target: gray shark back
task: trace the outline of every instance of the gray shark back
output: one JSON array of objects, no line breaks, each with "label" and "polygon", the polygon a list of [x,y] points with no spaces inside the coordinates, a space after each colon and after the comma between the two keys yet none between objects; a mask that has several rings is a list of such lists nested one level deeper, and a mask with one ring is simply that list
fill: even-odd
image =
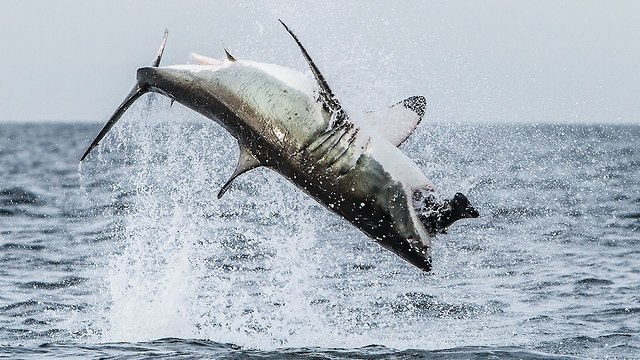
[{"label": "gray shark back", "polygon": [[238,140],[249,141],[256,138],[255,134],[260,134],[263,138],[275,139],[279,142],[278,146],[288,153],[297,151],[316,136],[326,130],[329,125],[329,116],[314,99],[299,89],[292,87],[248,62],[235,61],[223,66],[179,66],[159,68],[143,68],[138,70],[138,82],[148,85],[150,90],[162,93],[207,117],[215,120],[224,127]]}]

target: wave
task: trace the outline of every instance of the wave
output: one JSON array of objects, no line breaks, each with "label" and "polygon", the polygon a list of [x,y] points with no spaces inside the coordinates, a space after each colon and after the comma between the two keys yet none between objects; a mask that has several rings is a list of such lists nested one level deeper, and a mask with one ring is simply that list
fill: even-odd
[{"label": "wave", "polygon": [[43,205],[44,201],[42,200],[41,196],[34,192],[28,190],[23,187],[11,187],[11,188],[0,189],[0,205],[4,206],[15,205]]},{"label": "wave", "polygon": [[0,247],[0,251],[15,250],[40,251],[46,249],[47,248],[43,245],[37,244],[33,244],[17,243],[7,242],[9,243],[2,244]]},{"label": "wave", "polygon": [[35,346],[8,346],[0,347],[0,355],[5,354],[25,357],[36,356],[67,357],[113,359],[125,357],[164,359],[187,358],[213,358],[236,359],[258,358],[263,359],[312,359],[316,360],[363,359],[379,360],[386,359],[445,359],[449,360],[464,359],[487,359],[558,360],[581,359],[568,355],[561,355],[523,348],[506,346],[500,347],[471,346],[432,350],[416,349],[398,350],[379,345],[372,345],[356,348],[326,348],[316,347],[294,348],[284,348],[266,351],[240,347],[234,344],[221,343],[197,339],[166,338],[152,341],[133,343],[128,342],[93,344],[59,343],[46,343]]},{"label": "wave", "polygon": [[17,316],[21,313],[31,313],[35,309],[40,309],[49,311],[62,310],[80,310],[86,307],[83,305],[73,304],[73,305],[55,302],[50,302],[33,299],[29,300],[11,303],[0,307],[0,312],[7,313],[11,313],[15,316]]},{"label": "wave", "polygon": [[57,281],[53,282],[33,281],[22,283],[20,283],[19,287],[26,289],[34,289],[51,290],[67,288],[77,286],[87,281],[88,279],[82,277],[74,276],[69,276]]}]

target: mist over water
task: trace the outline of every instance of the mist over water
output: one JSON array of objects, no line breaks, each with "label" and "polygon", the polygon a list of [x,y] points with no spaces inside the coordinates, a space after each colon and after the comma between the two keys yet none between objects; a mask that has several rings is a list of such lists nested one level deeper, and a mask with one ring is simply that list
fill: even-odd
[{"label": "mist over water", "polygon": [[39,352],[78,356],[176,354],[243,357],[255,354],[269,358],[288,356],[339,358],[401,356],[453,358],[549,358],[554,354],[593,358],[632,358],[640,346],[638,315],[640,279],[638,242],[640,130],[637,126],[537,125],[422,125],[402,149],[416,161],[446,197],[463,190],[481,213],[481,218],[460,222],[434,241],[434,273],[428,276],[380,246],[318,204],[273,171],[258,169],[242,175],[220,201],[215,196],[234,168],[238,153],[236,142],[218,126],[161,97],[154,100],[141,99],[79,169],[76,161],[100,125],[2,125],[0,209],[2,270],[0,304],[0,353],[28,357]]}]

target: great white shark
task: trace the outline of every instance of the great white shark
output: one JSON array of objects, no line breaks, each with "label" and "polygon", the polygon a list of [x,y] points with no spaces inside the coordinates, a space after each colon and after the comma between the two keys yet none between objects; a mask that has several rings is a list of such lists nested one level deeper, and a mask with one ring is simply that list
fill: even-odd
[{"label": "great white shark", "polygon": [[424,271],[432,271],[431,240],[438,233],[443,233],[456,219],[477,217],[478,213],[463,194],[457,193],[449,200],[439,198],[434,186],[415,163],[398,148],[409,136],[424,116],[426,101],[423,96],[414,96],[402,101],[379,113],[351,114],[344,109],[304,47],[294,33],[280,21],[299,47],[316,81],[302,73],[282,66],[236,59],[225,49],[226,58],[222,60],[191,54],[196,64],[189,65],[159,66],[167,39],[167,31],[152,66],[138,69],[136,85],[114,113],[81,158],[85,159],[133,103],[145,93],[154,92],[162,94],[220,124],[237,140],[240,150],[238,166],[217,195],[220,199],[239,175],[261,166],[275,170],[330,210],[347,220],[383,246]]}]

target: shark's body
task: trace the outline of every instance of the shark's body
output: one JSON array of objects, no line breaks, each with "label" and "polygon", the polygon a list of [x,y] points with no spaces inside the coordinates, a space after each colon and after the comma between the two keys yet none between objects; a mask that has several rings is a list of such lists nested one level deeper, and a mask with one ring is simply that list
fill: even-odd
[{"label": "shark's body", "polygon": [[[383,136],[376,131],[376,126],[367,126],[368,119],[352,119],[344,111],[304,49],[295,36],[290,32],[300,46],[314,73],[317,83],[299,72],[276,65],[237,60],[228,55],[226,60],[220,61],[196,55],[198,65],[158,66],[163,46],[153,67],[138,69],[136,86],[84,155],[83,160],[134,100],[147,91],[159,92],[217,122],[239,141],[240,157],[236,170],[220,192],[219,197],[223,195],[237,176],[258,166],[265,166],[278,172],[329,209],[347,220],[384,246],[425,271],[431,271],[431,239],[437,230],[443,230],[446,226],[429,227],[424,214],[416,211],[417,194],[433,193],[434,187],[414,162],[396,147],[410,134],[422,117],[425,101],[423,97],[414,97],[397,104],[388,111],[391,116],[399,117],[400,130]],[[402,120],[407,118],[411,120],[402,125]],[[432,206],[428,210],[432,212],[438,210]]]}]

